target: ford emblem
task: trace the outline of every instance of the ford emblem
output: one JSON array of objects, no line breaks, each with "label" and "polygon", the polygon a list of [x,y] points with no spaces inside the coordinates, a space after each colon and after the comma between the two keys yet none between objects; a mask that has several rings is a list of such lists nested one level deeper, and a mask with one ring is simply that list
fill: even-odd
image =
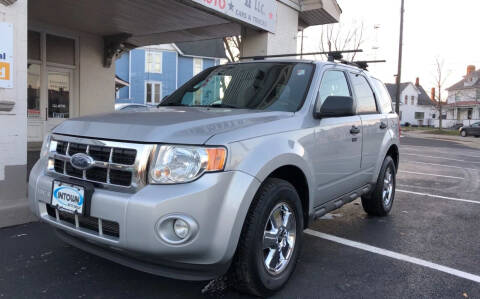
[{"label": "ford emblem", "polygon": [[88,155],[82,153],[78,153],[73,155],[70,159],[70,164],[75,168],[79,170],[86,170],[90,168],[94,165],[94,159]]}]

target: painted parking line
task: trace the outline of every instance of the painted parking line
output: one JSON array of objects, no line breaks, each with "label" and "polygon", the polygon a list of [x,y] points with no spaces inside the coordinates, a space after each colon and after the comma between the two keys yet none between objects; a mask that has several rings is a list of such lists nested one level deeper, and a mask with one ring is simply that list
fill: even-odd
[{"label": "painted parking line", "polygon": [[459,169],[468,170],[479,171],[480,169],[470,168],[456,166],[441,164],[435,163],[431,163],[416,161],[407,161],[409,160],[403,162],[410,163],[421,164],[437,166],[445,167],[450,168],[455,168]]},{"label": "painted parking line", "polygon": [[480,276],[445,266],[433,263],[428,261],[392,251],[381,248],[358,242],[346,239],[332,235],[315,231],[307,228],[304,232],[309,235],[333,242],[366,251],[388,257],[398,260],[418,265],[435,270],[472,281],[480,283]]},{"label": "painted parking line", "polygon": [[[480,201],[471,200],[458,198],[444,196],[436,195],[425,193],[418,192],[400,189],[396,189],[396,192],[399,192],[404,193],[417,195],[430,197],[433,198],[437,198],[441,199],[450,200],[456,201],[469,203],[480,204]],[[400,185],[403,187],[413,187],[415,188],[417,186]]]},{"label": "painted parking line", "polygon": [[[413,147],[407,146],[401,146],[401,149],[408,151],[412,151],[425,152],[425,151],[430,152],[434,152],[439,154],[443,154],[448,155],[453,153],[451,152],[447,152],[439,150],[435,148],[430,147],[418,146]],[[477,151],[463,150],[455,149],[455,155],[459,155],[474,158],[480,158],[480,155],[478,155],[478,149]]]},{"label": "painted parking line", "polygon": [[459,177],[453,176],[443,175],[427,173],[416,172],[400,170],[397,172],[402,173],[416,174],[430,176],[440,177],[449,178],[465,180],[464,179],[463,177]]},{"label": "painted parking line", "polygon": [[439,159],[455,161],[471,163],[480,163],[480,161],[471,161],[459,159],[448,158],[439,156],[435,156],[425,155],[414,154],[402,153],[402,155],[414,156],[419,157],[423,157]]}]

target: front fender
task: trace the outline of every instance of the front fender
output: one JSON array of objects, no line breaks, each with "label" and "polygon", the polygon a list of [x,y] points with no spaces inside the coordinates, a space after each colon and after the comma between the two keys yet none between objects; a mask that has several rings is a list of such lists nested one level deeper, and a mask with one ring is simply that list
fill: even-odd
[{"label": "front fender", "polygon": [[[306,177],[309,191],[309,198],[313,198],[313,186],[315,186],[313,169],[308,161],[313,161],[308,154],[313,152],[314,142],[313,130],[308,129],[300,131],[288,132],[241,141],[230,144],[230,157],[228,166],[229,170],[236,170],[244,172],[255,177],[262,183],[272,172],[283,166],[294,166],[300,169]],[[310,201],[309,211],[312,210],[312,201]]]}]

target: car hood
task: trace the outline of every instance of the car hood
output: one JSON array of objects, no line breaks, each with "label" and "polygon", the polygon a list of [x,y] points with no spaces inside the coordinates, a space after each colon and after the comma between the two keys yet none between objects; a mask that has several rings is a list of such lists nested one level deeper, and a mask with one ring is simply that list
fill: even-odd
[{"label": "car hood", "polygon": [[252,130],[253,126],[266,123],[293,116],[292,112],[269,112],[256,110],[190,107],[159,107],[140,111],[126,112],[119,112],[95,115],[71,119],[65,121],[54,129],[52,133],[93,138],[138,142],[189,144],[204,144],[208,139],[217,134],[240,129]]}]

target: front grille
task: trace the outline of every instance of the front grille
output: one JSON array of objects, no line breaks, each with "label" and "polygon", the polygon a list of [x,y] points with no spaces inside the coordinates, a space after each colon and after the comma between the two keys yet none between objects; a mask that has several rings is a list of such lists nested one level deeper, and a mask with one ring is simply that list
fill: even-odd
[{"label": "front grille", "polygon": [[[83,229],[87,229],[100,235],[107,235],[112,237],[119,238],[119,223],[94,217],[88,216],[77,215],[78,219],[78,227]],[[58,210],[58,219],[55,212],[57,212],[55,208],[48,204],[47,203],[46,209],[49,216],[58,220],[65,222],[71,225],[76,227],[75,215]]]},{"label": "front grille", "polygon": [[[107,142],[99,140],[83,139],[75,138],[75,141],[79,140],[83,142],[74,142],[63,140],[53,140],[56,144],[53,151],[50,156],[53,160],[53,166],[50,166],[50,170],[59,174],[98,183],[113,185],[124,187],[131,187],[135,181],[135,187],[138,187],[138,182],[144,182],[146,178],[135,177],[137,155],[139,150],[143,149],[144,145],[127,144],[123,147],[124,143],[114,142]],[[87,154],[95,160],[93,167],[87,170],[80,170],[73,167],[70,162],[70,157],[79,153]]]}]

